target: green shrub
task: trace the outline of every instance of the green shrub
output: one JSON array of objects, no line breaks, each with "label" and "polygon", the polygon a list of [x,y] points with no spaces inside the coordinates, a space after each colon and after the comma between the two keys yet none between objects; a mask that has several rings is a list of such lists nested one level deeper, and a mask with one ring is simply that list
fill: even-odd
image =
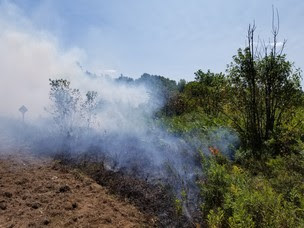
[{"label": "green shrub", "polygon": [[207,220],[209,227],[214,228],[219,228],[223,226],[221,225],[223,221],[224,217],[224,211],[220,208],[216,209],[218,210],[210,210],[210,211],[207,217]]},{"label": "green shrub", "polygon": [[271,185],[275,188],[277,192],[281,193],[287,201],[291,202],[300,208],[302,208],[301,213],[304,218],[303,212],[304,206],[304,154],[290,154],[292,155],[281,157],[283,156],[279,156],[275,158],[271,159],[267,162],[268,170],[267,176]]},{"label": "green shrub", "polygon": [[[288,183],[293,184],[289,187],[285,186],[284,179],[282,171],[290,165],[289,161],[279,158],[271,160],[267,163],[270,171],[268,175],[272,175],[272,179],[268,180],[268,176],[262,175],[253,175],[239,166],[228,162],[224,163],[216,156],[203,158],[203,163],[205,174],[205,179],[201,185],[201,193],[204,200],[202,207],[203,213],[210,227],[304,227],[304,218],[303,211],[304,205],[302,188],[299,184],[303,179],[303,175],[291,170],[292,174]],[[298,164],[294,164],[294,169],[301,169]]]}]

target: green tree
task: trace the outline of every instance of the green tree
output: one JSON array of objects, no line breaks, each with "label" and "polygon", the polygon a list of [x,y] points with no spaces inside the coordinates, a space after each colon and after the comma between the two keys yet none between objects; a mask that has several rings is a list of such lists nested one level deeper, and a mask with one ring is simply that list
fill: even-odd
[{"label": "green tree", "polygon": [[212,73],[209,69],[206,73],[199,69],[195,74],[196,81],[188,83],[185,88],[184,92],[189,98],[194,100],[193,105],[202,107],[205,112],[210,115],[217,115],[221,112],[224,105],[225,97],[226,86],[227,82],[224,74],[220,73]]},{"label": "green tree", "polygon": [[178,82],[177,86],[179,91],[179,92],[183,92],[187,83],[186,84],[186,80],[182,79]]},{"label": "green tree", "polygon": [[237,55],[233,57],[233,61],[228,68],[230,87],[230,110],[229,114],[243,139],[243,142],[257,153],[258,153],[263,146],[264,142],[270,139],[274,134],[279,132],[283,123],[288,119],[300,104],[301,92],[300,82],[301,74],[300,70],[294,68],[294,64],[287,60],[285,54],[283,54],[284,42],[282,47],[278,50],[277,36],[279,31],[278,26],[273,26],[272,35],[273,33],[273,41],[267,45],[264,44],[260,50],[254,39],[255,26],[249,26],[248,33],[248,46],[243,50],[239,49]]}]

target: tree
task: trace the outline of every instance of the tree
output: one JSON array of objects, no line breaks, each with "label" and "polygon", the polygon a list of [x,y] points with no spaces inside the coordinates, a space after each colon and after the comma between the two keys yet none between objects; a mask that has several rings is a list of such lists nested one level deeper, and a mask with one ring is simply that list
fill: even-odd
[{"label": "tree", "polygon": [[59,127],[62,133],[68,137],[72,134],[75,129],[75,123],[78,127],[82,126],[90,127],[94,116],[94,111],[98,105],[97,98],[97,92],[93,91],[89,91],[86,93],[85,100],[79,90],[70,88],[70,82],[64,79],[59,79],[53,80],[49,79],[51,87],[49,96],[52,103],[51,113],[53,116],[56,123]]},{"label": "tree", "polygon": [[210,115],[218,115],[221,111],[223,107],[223,103],[225,99],[225,93],[227,81],[223,73],[212,73],[209,69],[205,74],[202,70],[198,70],[195,74],[196,81],[187,84],[184,90],[187,95],[195,100],[195,105],[202,107],[205,112]]},{"label": "tree", "polygon": [[97,107],[99,102],[97,102],[97,98],[98,94],[96,91],[88,91],[86,94],[86,99],[84,103],[82,105],[83,110],[82,114],[84,119],[85,119],[87,123],[87,127],[90,128],[91,125],[96,114],[93,112],[95,111]]},{"label": "tree", "polygon": [[263,43],[262,48],[256,43],[254,37],[255,25],[248,27],[248,46],[243,50],[239,49],[238,54],[233,57],[233,61],[228,68],[230,87],[230,114],[236,127],[244,140],[245,144],[258,153],[263,146],[264,142],[270,139],[276,131],[278,132],[283,122],[287,120],[286,117],[294,112],[299,103],[301,92],[300,82],[301,74],[300,70],[294,68],[294,64],[287,60],[283,51],[286,41],[284,41],[279,51],[277,38],[279,31],[279,19],[275,27],[273,17],[273,24],[272,29],[273,41],[268,44]]},{"label": "tree", "polygon": [[145,86],[148,90],[150,97],[151,101],[156,102],[160,108],[161,106],[161,112],[167,115],[171,115],[172,113],[170,109],[169,110],[170,105],[168,105],[168,102],[173,99],[177,94],[179,92],[177,86],[176,81],[157,75],[152,75],[145,73],[140,77],[140,78],[135,80],[135,83],[140,85],[140,84]]},{"label": "tree", "polygon": [[125,76],[122,74],[117,78],[115,80],[116,82],[129,84],[134,83],[134,79],[130,77]]},{"label": "tree", "polygon": [[180,79],[180,80],[177,85],[179,91],[181,94],[184,90],[187,83],[185,79]]},{"label": "tree", "polygon": [[80,105],[81,95],[79,89],[70,89],[70,82],[64,79],[59,79],[53,80],[49,79],[51,88],[49,97],[52,102],[51,114],[53,114],[55,121],[59,127],[62,133],[70,135],[72,131],[72,127],[74,119],[76,113],[78,113],[81,107]]}]

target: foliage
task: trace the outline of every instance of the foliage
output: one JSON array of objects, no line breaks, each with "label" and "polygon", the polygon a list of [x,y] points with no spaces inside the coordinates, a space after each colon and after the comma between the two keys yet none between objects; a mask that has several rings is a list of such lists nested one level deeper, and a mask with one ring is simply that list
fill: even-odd
[{"label": "foliage", "polygon": [[287,155],[283,156],[279,156],[275,158],[269,159],[266,164],[268,169],[264,169],[268,179],[271,184],[276,190],[278,192],[282,194],[286,200],[293,202],[296,205],[304,210],[304,178],[304,156],[303,152],[297,155],[295,154]]},{"label": "foliage", "polygon": [[[304,161],[303,157],[297,157],[298,163],[294,168],[301,172],[289,171],[292,177],[285,179],[286,175],[285,172],[290,163],[294,158],[286,162],[286,160],[279,158],[271,160],[268,163],[272,178],[268,179],[268,176],[261,175],[253,175],[241,167],[226,160],[220,159],[222,155],[203,158],[203,167],[205,171],[205,178],[201,185],[202,195],[204,202],[202,209],[210,227],[302,227],[304,224],[303,186],[304,188],[303,179],[304,175],[302,168],[300,168]],[[283,174],[284,178],[279,177]],[[282,189],[282,191],[277,190]]]},{"label": "foliage", "polygon": [[207,217],[207,221],[210,228],[220,228],[224,218],[224,211],[220,208],[218,208],[214,210],[210,210],[210,212]]},{"label": "foliage", "polygon": [[195,75],[196,82],[190,84],[186,89],[186,94],[191,94],[191,96],[196,98],[200,107],[202,107],[207,114],[211,114],[215,116],[219,114],[222,110],[225,101],[226,89],[227,81],[223,73],[212,73],[209,69],[205,74],[202,70],[198,70]]},{"label": "foliage", "polygon": [[165,97],[163,98],[167,98],[169,97],[171,93],[178,91],[178,89],[176,81],[166,78],[162,76],[156,75],[152,75],[145,73],[138,79],[134,81],[136,82],[134,83],[143,84],[144,84],[149,88],[153,90],[153,92],[158,92],[160,96],[161,95]]},{"label": "foliage", "polygon": [[176,95],[167,103],[168,107],[172,107],[172,114],[179,115],[186,112],[191,112],[195,110],[199,107],[205,111],[209,115],[218,115],[222,109],[224,103],[226,80],[222,73],[217,74],[211,73],[209,69],[206,74],[200,70],[195,73],[196,77],[196,81],[194,81],[187,83],[181,80],[178,85],[181,94]]},{"label": "foliage", "polygon": [[233,61],[228,68],[229,78],[230,97],[229,104],[230,111],[228,115],[233,119],[235,126],[238,130],[243,140],[244,144],[254,150],[257,156],[264,144],[268,140],[275,134],[279,134],[280,129],[289,116],[295,112],[296,108],[301,105],[301,89],[300,85],[301,73],[299,69],[295,69],[293,64],[286,59],[286,55],[282,54],[283,50],[279,51],[276,50],[276,33],[274,33],[274,41],[268,54],[267,47],[265,51],[256,53],[255,50],[259,47],[254,47],[254,33],[255,27],[249,27],[248,34],[248,46],[243,50],[239,49],[238,53],[233,57]]},{"label": "foliage", "polygon": [[167,98],[163,109],[163,113],[168,116],[181,115],[185,113],[194,112],[199,108],[207,114],[212,116],[216,116],[220,115],[224,107],[226,99],[226,91],[227,81],[223,73],[218,73],[220,74],[213,73],[209,70],[205,73],[200,70],[195,73],[196,77],[196,81],[190,81],[187,84],[185,80],[180,80],[175,89],[175,86],[166,87],[168,90],[167,94],[171,94]]},{"label": "foliage", "polygon": [[178,82],[177,86],[179,91],[179,92],[183,92],[187,83],[186,80],[182,79]]},{"label": "foliage", "polygon": [[183,212],[182,204],[182,200],[176,198],[174,201],[175,211],[176,209],[176,214],[179,216],[181,216]]},{"label": "foliage", "polygon": [[201,108],[197,108],[196,110],[188,113],[184,113],[181,115],[179,115],[171,117],[163,117],[162,121],[166,126],[171,133],[183,134],[186,133],[195,132],[194,134],[198,133],[198,131],[203,132],[205,132],[211,128],[215,127],[224,126],[225,126],[226,122],[224,117],[220,118],[211,117],[204,112]]}]

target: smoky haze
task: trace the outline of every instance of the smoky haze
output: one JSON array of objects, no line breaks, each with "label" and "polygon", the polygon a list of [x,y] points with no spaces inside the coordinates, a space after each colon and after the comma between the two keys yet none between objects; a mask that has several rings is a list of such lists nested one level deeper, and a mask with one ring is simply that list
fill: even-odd
[{"label": "smoky haze", "polygon": [[0,31],[0,65],[1,73],[0,96],[0,109],[1,113],[16,116],[18,108],[25,103],[30,111],[28,115],[35,116],[42,114],[43,108],[48,102],[48,89],[49,91],[48,79],[53,75],[65,75],[65,77],[69,77],[73,75],[78,75],[81,73],[75,64],[78,59],[79,53],[75,50],[71,50],[67,52],[62,52],[58,50],[53,42],[42,35],[38,34],[36,37],[26,32],[14,30],[13,28],[7,28]]},{"label": "smoky haze", "polygon": [[[215,145],[224,153],[230,153],[229,145],[238,142],[238,138],[226,129],[214,129],[207,133],[205,138],[193,138],[193,144],[187,143],[185,139],[168,133],[165,127],[154,122],[152,116],[162,107],[163,101],[159,96],[154,94],[156,89],[144,83],[131,84],[119,82],[110,77],[94,75],[88,75],[77,63],[86,58],[84,52],[77,48],[62,50],[54,37],[44,31],[36,31],[26,19],[18,15],[18,10],[10,5],[1,5],[0,12],[0,24],[3,28],[0,32],[0,73],[1,77],[0,92],[0,152],[11,153],[20,150],[43,154],[54,155],[63,151],[74,157],[87,153],[92,153],[110,169],[117,171],[122,170],[153,182],[163,181],[170,184],[178,196],[183,189],[187,189],[189,196],[199,195],[195,181],[196,176],[201,174],[199,150],[206,152],[209,145]],[[49,78],[54,79],[66,79],[71,82],[70,89],[80,89],[77,95],[77,103],[67,118],[60,116],[50,92]],[[91,110],[85,106],[86,96],[87,91],[97,92]],[[25,123],[22,122],[21,115],[18,110],[21,105],[25,105],[29,110],[25,115]],[[17,22],[12,25],[11,18],[18,18]],[[60,94],[56,102],[64,102]]]}]

